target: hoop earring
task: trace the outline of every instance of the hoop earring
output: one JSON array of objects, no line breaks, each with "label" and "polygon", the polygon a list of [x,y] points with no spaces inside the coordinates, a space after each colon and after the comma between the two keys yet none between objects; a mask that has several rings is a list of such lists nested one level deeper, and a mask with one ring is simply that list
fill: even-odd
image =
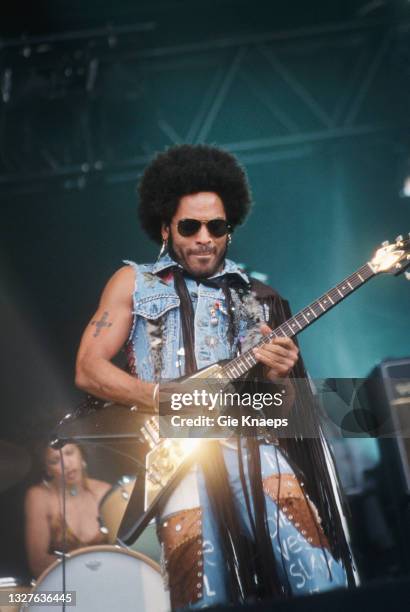
[{"label": "hoop earring", "polygon": [[159,260],[163,255],[167,249],[168,241],[167,239],[163,239],[162,245],[156,261],[158,262]]}]

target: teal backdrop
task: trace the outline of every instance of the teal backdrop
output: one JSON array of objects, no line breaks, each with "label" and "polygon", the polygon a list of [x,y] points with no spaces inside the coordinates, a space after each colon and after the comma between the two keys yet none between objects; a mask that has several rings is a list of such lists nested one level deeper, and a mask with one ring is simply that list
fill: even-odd
[{"label": "teal backdrop", "polygon": [[[409,154],[408,84],[409,47],[407,14],[381,15],[381,20],[359,19],[352,6],[317,2],[318,11],[273,10],[272,3],[261,2],[261,10],[250,13],[248,3],[224,1],[216,15],[214,4],[198,6],[196,27],[186,27],[184,2],[170,10],[160,3],[136,8],[129,20],[118,18],[112,28],[113,38],[80,38],[75,33],[58,40],[64,24],[50,8],[48,28],[55,26],[57,41],[26,57],[18,45],[4,46],[4,59],[13,68],[11,100],[2,106],[0,174],[0,194],[2,205],[3,316],[7,349],[4,369],[4,405],[15,407],[15,415],[44,415],[45,403],[61,413],[80,397],[73,384],[75,354],[83,328],[94,311],[104,283],[126,257],[145,262],[157,256],[157,249],[138,228],[136,185],[144,167],[156,152],[180,142],[205,142],[224,147],[236,154],[247,170],[255,204],[247,223],[235,232],[229,256],[268,276],[268,282],[289,300],[294,313],[366,262],[381,242],[410,231],[410,200],[399,197],[400,167]],[[312,377],[364,377],[383,359],[410,356],[409,329],[410,283],[402,277],[379,276],[299,336],[304,357]],[[77,7],[64,28],[99,27],[102,23]],[[27,347],[32,333],[40,339],[45,361],[54,365],[33,376],[31,365],[37,353],[36,341],[31,340],[29,360]],[[137,22],[148,24],[144,31],[114,30]]]},{"label": "teal backdrop", "polygon": [[[16,0],[0,8],[0,323],[2,346],[0,353],[0,438],[26,446],[49,434],[61,416],[71,411],[84,397],[74,386],[75,357],[82,331],[95,310],[103,286],[124,259],[151,261],[159,252],[138,227],[136,186],[143,169],[155,153],[173,144],[206,142],[224,147],[236,155],[246,169],[253,191],[254,207],[246,224],[235,232],[229,256],[268,277],[268,282],[289,300],[295,313],[366,262],[380,243],[410,231],[410,200],[398,196],[410,151],[410,3],[397,1],[333,0],[257,0],[116,0],[115,4],[98,0],[42,0],[32,3]],[[358,291],[299,336],[305,362],[312,377],[364,377],[385,358],[410,357],[410,283],[403,277],[379,276]],[[1,494],[2,520],[0,576],[24,575],[23,498],[31,476]],[[350,443],[358,474],[376,464],[379,455],[375,439]]]}]

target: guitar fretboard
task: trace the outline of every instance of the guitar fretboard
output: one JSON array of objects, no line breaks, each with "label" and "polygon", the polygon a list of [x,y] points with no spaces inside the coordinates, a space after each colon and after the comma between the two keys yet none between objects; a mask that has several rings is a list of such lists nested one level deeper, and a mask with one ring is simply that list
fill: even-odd
[{"label": "guitar fretboard", "polygon": [[[365,265],[324,294],[319,298],[292,317],[273,330],[269,335],[263,337],[253,348],[256,348],[269,342],[272,338],[279,337],[291,337],[295,336],[318,319],[375,275],[370,265],[367,262]],[[252,350],[254,349],[250,349],[232,360],[222,368],[223,374],[227,379],[235,380],[246,374],[258,362]]]}]

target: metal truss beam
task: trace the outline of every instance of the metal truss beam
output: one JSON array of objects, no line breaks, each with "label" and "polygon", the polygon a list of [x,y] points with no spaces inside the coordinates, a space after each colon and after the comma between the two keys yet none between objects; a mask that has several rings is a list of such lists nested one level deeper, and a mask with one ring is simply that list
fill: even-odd
[{"label": "metal truss beam", "polygon": [[217,115],[225,99],[231,85],[246,54],[246,47],[242,47],[237,51],[217,92],[211,104],[202,126],[197,137],[198,142],[206,140]]},{"label": "metal truss beam", "polygon": [[8,49],[27,47],[43,47],[43,46],[57,43],[74,42],[83,40],[87,41],[100,38],[108,39],[110,37],[152,31],[156,28],[156,22],[146,22],[144,23],[134,24],[126,26],[109,26],[98,28],[87,29],[37,36],[23,36],[15,38],[0,38],[0,51]]},{"label": "metal truss beam", "polygon": [[352,104],[344,122],[346,126],[352,125],[359,112],[364,99],[369,90],[371,84],[381,63],[383,58],[387,52],[392,40],[392,31],[389,29],[386,33],[380,45],[378,50],[372,59],[368,68],[367,73],[356,93],[352,102]]},{"label": "metal truss beam", "polygon": [[[238,154],[245,163],[261,163],[268,160],[289,159],[311,154],[315,146],[321,143],[362,136],[409,127],[401,118],[394,117],[391,122],[375,119],[358,122],[359,115],[382,64],[393,45],[395,35],[409,32],[410,23],[392,23],[371,20],[340,23],[287,31],[245,35],[174,46],[141,49],[119,48],[107,54],[97,47],[84,57],[84,77],[82,87],[58,86],[58,70],[48,62],[54,90],[65,96],[68,109],[70,99],[78,100],[82,91],[82,106],[78,112],[78,128],[73,136],[82,143],[83,159],[75,163],[69,147],[58,151],[46,142],[36,142],[37,158],[45,162],[42,170],[34,170],[27,166],[27,156],[19,160],[14,151],[9,157],[0,141],[0,188],[33,190],[53,184],[68,189],[82,189],[89,181],[100,180],[115,182],[134,180],[151,156],[155,146],[145,144],[141,155],[115,161],[103,155],[112,147],[96,137],[91,102],[105,95],[101,86],[105,70],[116,65],[134,71],[129,79],[137,84],[159,70],[168,70],[173,62],[178,61],[178,70],[184,70],[184,58],[189,59],[186,69],[192,69],[195,58],[202,65],[215,66],[195,108],[191,109],[188,127],[180,128],[170,117],[165,100],[159,110],[155,124],[157,130],[169,144],[206,141],[210,137],[217,117],[224,111],[230,91],[236,79],[250,90],[256,103],[269,112],[285,133],[268,135],[264,137],[227,141],[221,145]],[[361,44],[356,63],[332,110],[327,109],[286,63],[286,54],[278,54],[278,49],[300,49],[301,43],[318,47],[332,37],[331,46],[336,49],[335,38],[337,34],[340,48]],[[268,84],[278,79],[312,119],[315,128],[275,100],[269,85],[254,72],[249,64],[250,54],[265,62],[268,76]],[[152,29],[153,23],[123,28],[91,30],[47,37],[35,37],[24,41],[26,45],[57,44],[112,34],[121,35]],[[4,134],[8,111],[13,106],[3,98],[0,108],[0,140]],[[21,46],[24,42],[16,39],[11,41],[0,41],[0,51]],[[371,44],[366,44],[366,36],[371,33]],[[30,71],[34,70],[35,64],[33,56]]]},{"label": "metal truss beam", "polygon": [[[254,44],[262,44],[272,42],[288,41],[319,36],[370,30],[376,28],[396,25],[403,32],[410,30],[410,21],[400,21],[394,22],[377,19],[359,19],[333,23],[328,23],[317,26],[306,27],[246,34],[225,37],[196,43],[148,48],[137,51],[139,57],[163,57],[171,55],[188,54],[193,52]],[[111,36],[121,36],[129,34],[152,31],[156,29],[156,23],[151,21],[123,26],[110,26],[38,36],[24,36],[13,38],[0,38],[0,51],[13,48],[34,47],[58,43],[73,42],[84,40],[88,41],[99,38],[107,39]]]}]

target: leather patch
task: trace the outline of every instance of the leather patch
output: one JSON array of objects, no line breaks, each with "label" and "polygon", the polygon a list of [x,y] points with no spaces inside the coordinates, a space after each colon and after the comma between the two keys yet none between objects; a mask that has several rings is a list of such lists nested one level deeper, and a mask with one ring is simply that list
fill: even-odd
[{"label": "leather patch", "polygon": [[[293,473],[282,473],[279,478],[279,474],[274,474],[262,480],[264,491],[274,502],[278,504],[280,509],[285,516],[294,526],[305,539],[314,547],[320,547],[322,546],[330,551],[329,543],[321,525],[321,521],[316,507],[311,500],[304,495],[302,488],[296,477]],[[280,481],[280,492],[279,489],[279,479]]]},{"label": "leather patch", "polygon": [[170,592],[172,609],[185,607],[200,600],[203,595],[203,561],[202,538],[202,510],[198,508],[183,510],[163,520],[158,530],[159,538],[163,545],[166,571],[168,575],[168,581]]}]

